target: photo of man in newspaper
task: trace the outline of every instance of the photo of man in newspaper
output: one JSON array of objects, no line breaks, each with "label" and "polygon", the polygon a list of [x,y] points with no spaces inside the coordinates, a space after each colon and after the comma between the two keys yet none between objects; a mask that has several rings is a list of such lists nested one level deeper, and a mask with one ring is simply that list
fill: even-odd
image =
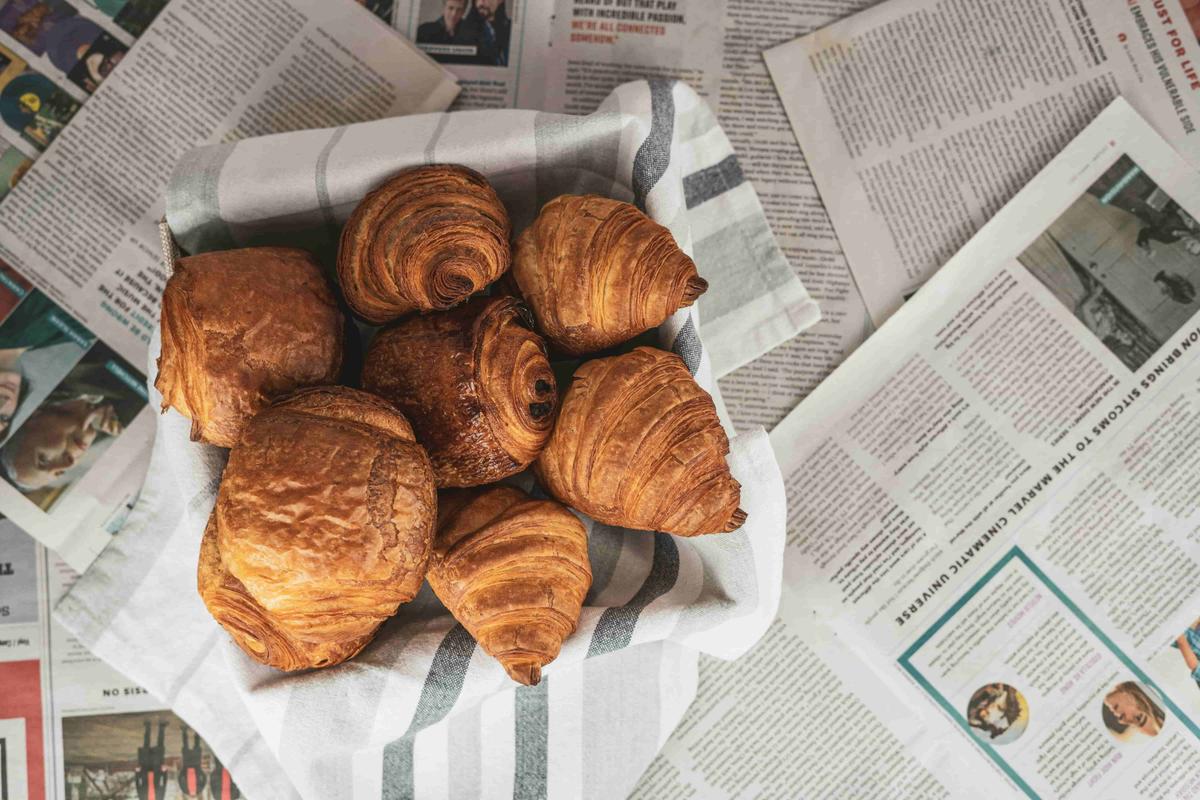
[{"label": "photo of man in newspaper", "polygon": [[1195,222],[1127,156],[1122,156],[1017,259],[1069,309],[1131,371],[1135,371],[1200,309],[1196,286],[1200,285],[1200,230]]},{"label": "photo of man in newspaper", "polygon": [[968,702],[966,716],[972,733],[981,740],[998,745],[1015,741],[1025,732],[1029,719],[1029,709],[1027,700],[1017,689],[1005,683],[990,683],[975,691]]},{"label": "photo of man in newspaper", "polygon": [[1149,737],[1156,737],[1161,731],[1166,721],[1166,714],[1155,694],[1141,683],[1134,681],[1125,681],[1115,685],[1105,696],[1101,708],[1102,719],[1105,726],[1113,737],[1121,742],[1130,741],[1139,734]]},{"label": "photo of man in newspaper", "polygon": [[506,0],[422,0],[419,13],[422,20],[427,20],[418,26],[415,40],[420,47],[440,63],[469,64],[484,66],[507,66],[513,23]]},{"label": "photo of man in newspaper", "polygon": [[101,342],[97,342],[37,409],[12,434],[0,450],[0,476],[44,511],[49,511],[68,489],[94,465],[115,438],[128,426],[147,403],[144,377]]}]

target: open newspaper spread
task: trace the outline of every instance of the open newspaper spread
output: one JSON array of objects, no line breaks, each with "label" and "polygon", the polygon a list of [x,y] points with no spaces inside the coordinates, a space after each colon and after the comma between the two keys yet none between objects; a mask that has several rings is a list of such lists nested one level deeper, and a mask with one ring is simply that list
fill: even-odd
[{"label": "open newspaper spread", "polygon": [[[1195,797],[1200,790],[1200,570],[1196,537],[1200,399],[1200,250],[1191,239],[1145,224],[1150,213],[1183,231],[1200,210],[1198,173],[1122,100],[1116,100],[771,434],[789,489],[789,539],[780,630],[725,675],[726,697],[712,706],[719,724],[703,738],[681,730],[656,765],[662,785],[715,786],[724,797],[749,784],[811,796],[892,797]],[[721,769],[696,769],[710,749],[722,752]]]},{"label": "open newspaper spread", "polygon": [[982,5],[972,0],[889,0],[866,11],[767,52],[765,57],[872,317],[879,324],[901,304],[1114,97],[1121,93],[1192,165],[1200,163],[1200,48],[1194,28],[1200,21],[1195,0],[999,0]]}]

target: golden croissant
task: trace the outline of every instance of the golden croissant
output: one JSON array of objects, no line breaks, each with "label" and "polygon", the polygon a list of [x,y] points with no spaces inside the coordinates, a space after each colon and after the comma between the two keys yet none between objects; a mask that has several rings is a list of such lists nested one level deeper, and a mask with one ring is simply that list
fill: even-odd
[{"label": "golden croissant", "polygon": [[198,573],[199,592],[209,611],[250,657],[284,670],[329,666],[351,657],[370,641],[380,624],[417,593],[423,581],[436,521],[436,492],[428,459],[403,416],[385,401],[367,393],[342,387],[304,389],[267,407],[248,424],[240,442],[232,449],[201,549]]},{"label": "golden croissant", "polygon": [[518,300],[510,297],[479,297],[454,310],[412,317],[378,333],[365,356],[362,386],[394,403],[410,419],[418,441],[428,450],[439,488],[483,485],[523,470],[538,456],[550,434],[557,406],[556,384],[543,340],[529,328],[528,312]]},{"label": "golden croissant", "polygon": [[173,407],[192,421],[191,439],[225,447],[234,446],[246,422],[269,402],[300,387],[336,382],[342,363],[344,321],[331,288],[313,257],[303,249],[263,246],[202,254],[180,259],[164,290],[161,317],[161,352],[155,386],[163,396],[162,410]]},{"label": "golden croissant", "polygon": [[455,490],[441,493],[437,534],[427,577],[436,595],[486,652],[498,660],[512,679],[527,686],[538,684],[542,667],[557,657],[563,641],[575,631],[591,579],[586,529],[576,516],[555,501],[534,499],[514,487],[499,486],[478,490]]},{"label": "golden croissant", "polygon": [[588,354],[622,343],[653,327],[658,326],[680,308],[691,305],[707,288],[707,282],[698,276],[693,260],[680,250],[670,232],[630,204],[594,195],[581,196],[563,195],[547,203],[517,241],[511,279],[534,312],[540,330],[557,350],[572,356]]},{"label": "golden croissant", "polygon": [[726,459],[730,447],[710,396],[698,386],[679,356],[649,347],[639,347],[626,354],[583,363],[563,397],[555,430],[533,468],[552,496],[599,521],[613,525],[685,536],[731,531],[741,527],[747,516],[739,507],[741,486],[731,475]]},{"label": "golden croissant", "polygon": [[510,223],[504,206],[484,176],[463,166],[435,165],[404,170],[369,193],[355,209],[342,232],[336,268],[346,301],[360,317],[379,326],[414,311],[444,310],[457,305],[495,280],[510,267]]}]

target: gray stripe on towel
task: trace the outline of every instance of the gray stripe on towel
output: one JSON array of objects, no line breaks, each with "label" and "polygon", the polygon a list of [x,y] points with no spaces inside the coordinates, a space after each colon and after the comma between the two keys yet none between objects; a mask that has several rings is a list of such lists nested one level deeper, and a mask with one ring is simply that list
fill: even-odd
[{"label": "gray stripe on towel", "polygon": [[408,730],[402,737],[387,744],[384,749],[383,761],[382,800],[413,800],[415,791],[413,767],[413,748],[415,735],[422,729],[441,720],[453,706],[461,692],[476,642],[461,624],[456,624],[444,637],[432,661]]}]

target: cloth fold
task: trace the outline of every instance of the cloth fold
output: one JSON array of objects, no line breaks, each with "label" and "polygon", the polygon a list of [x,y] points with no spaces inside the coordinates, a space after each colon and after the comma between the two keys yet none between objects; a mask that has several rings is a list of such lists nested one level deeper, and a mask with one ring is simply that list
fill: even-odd
[{"label": "cloth fold", "polygon": [[[594,580],[577,630],[537,687],[516,687],[425,587],[357,658],[331,669],[289,675],[258,665],[236,649],[208,614],[195,590],[198,547],[226,458],[226,451],[188,441],[189,422],[171,410],[160,417],[147,482],[127,524],[54,611],[57,619],[98,655],[163,700],[204,737],[250,798],[613,797],[626,795],[695,696],[697,652],[735,659],[763,634],[778,604],[785,528],[785,488],[765,432],[758,430],[732,438],[729,464],[742,489],[748,523],[736,533],[684,539],[587,522]],[[507,203],[517,231],[532,220],[541,202],[564,192],[594,192],[636,202],[673,233],[710,283],[706,306],[681,310],[658,330],[661,345],[678,353],[720,406],[708,338],[737,338],[721,351],[727,365],[749,358],[768,340],[816,319],[816,309],[776,246],[752,189],[741,178],[727,141],[701,100],[683,83],[638,82],[622,86],[590,117],[569,117],[518,111],[425,115],[201,148],[183,159],[172,181],[166,204],[171,230],[188,252],[276,242],[300,243],[328,256],[346,216],[370,187],[399,168],[419,163],[462,162],[486,174]],[[148,355],[152,403],[158,341]]]}]

